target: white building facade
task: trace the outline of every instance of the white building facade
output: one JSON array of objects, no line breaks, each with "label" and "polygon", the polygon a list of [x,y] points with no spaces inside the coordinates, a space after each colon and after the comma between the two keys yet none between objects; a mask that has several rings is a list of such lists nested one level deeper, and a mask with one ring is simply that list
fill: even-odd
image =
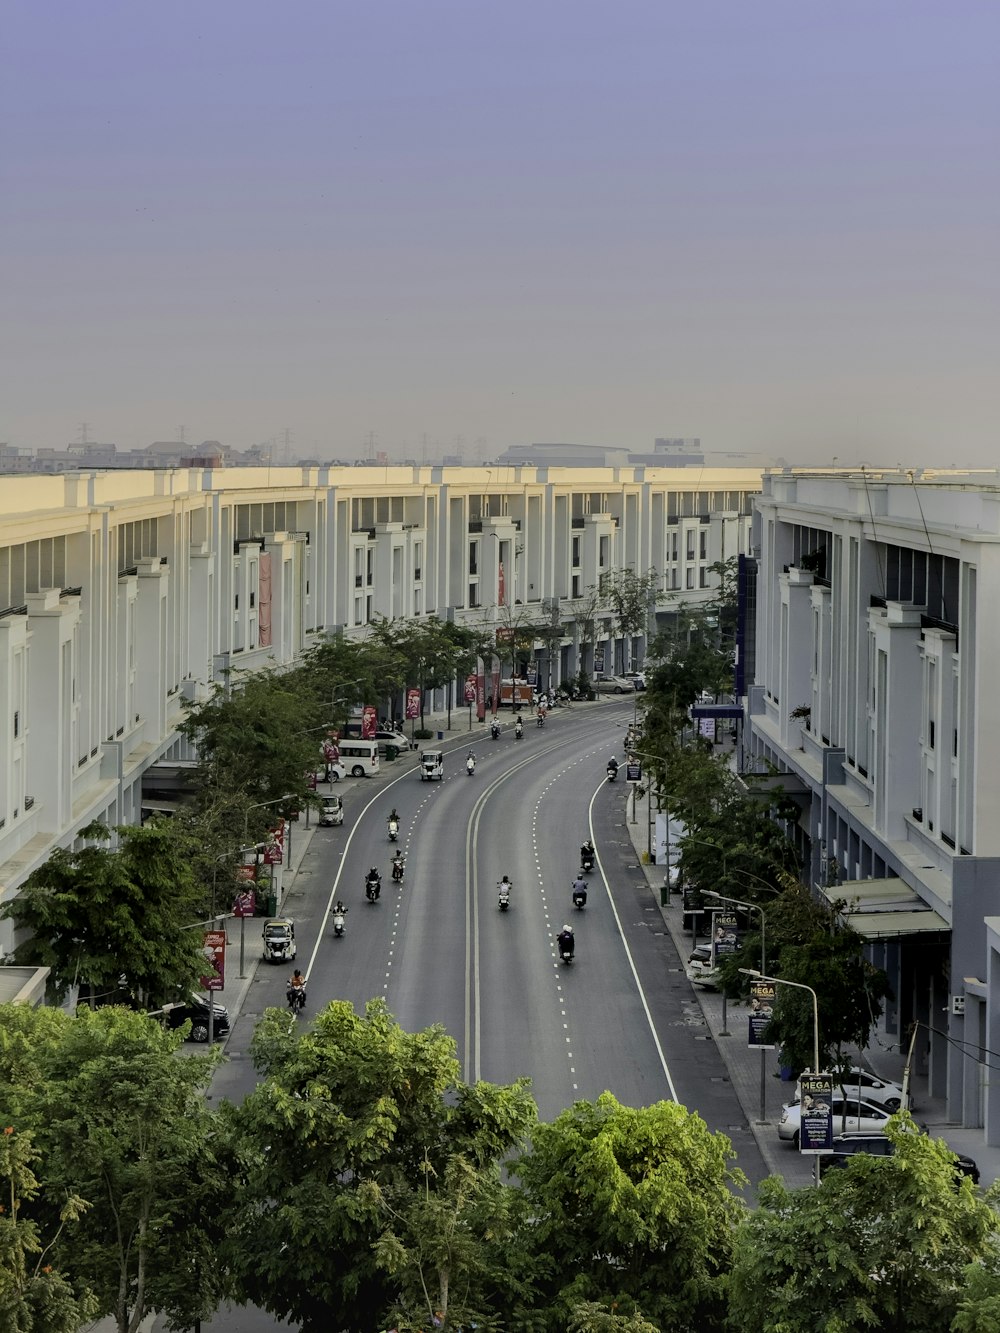
[{"label": "white building facade", "polygon": [[987,1143],[1000,1144],[1000,1085],[990,1089],[989,1070],[1000,1047],[1000,609],[1000,475],[896,471],[818,472],[790,469],[765,473],[755,521],[756,589],[755,682],[747,694],[749,766],[761,772],[772,764],[804,810],[797,831],[814,891],[847,904],[848,919],[869,941],[873,961],[887,969],[895,994],[887,1015],[887,1029],[905,1045],[918,1022],[917,1057],[926,1066],[932,1095],[946,1096],[950,1118],[967,1126],[984,1126]]},{"label": "white building facade", "polygon": [[[111,825],[139,822],[143,774],[153,763],[186,755],[176,731],[185,701],[201,699],[229,671],[291,664],[317,638],[335,632],[362,637],[373,620],[436,616],[470,624],[498,623],[499,603],[527,620],[564,626],[564,637],[538,642],[540,681],[554,686],[583,667],[590,669],[574,617],[604,573],[621,567],[660,575],[661,600],[707,600],[717,581],[709,566],[748,550],[753,497],[760,485],[759,470],[616,468],[298,468],[101,472],[0,477],[0,901],[10,896],[57,846],[71,846],[82,827],[97,818]],[[626,647],[637,665],[646,648],[642,636]],[[611,621],[601,619],[597,639],[611,639]],[[0,952],[10,947],[9,925],[3,925]]]}]

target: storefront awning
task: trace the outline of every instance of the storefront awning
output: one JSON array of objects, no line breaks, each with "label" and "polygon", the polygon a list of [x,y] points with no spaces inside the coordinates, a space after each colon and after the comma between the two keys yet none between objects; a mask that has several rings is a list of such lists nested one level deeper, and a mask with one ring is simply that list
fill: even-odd
[{"label": "storefront awning", "polygon": [[830,903],[847,904],[841,910],[843,920],[860,935],[868,939],[933,932],[948,932],[950,927],[947,921],[931,908],[899,877],[885,879],[858,881],[823,887],[822,894]]}]

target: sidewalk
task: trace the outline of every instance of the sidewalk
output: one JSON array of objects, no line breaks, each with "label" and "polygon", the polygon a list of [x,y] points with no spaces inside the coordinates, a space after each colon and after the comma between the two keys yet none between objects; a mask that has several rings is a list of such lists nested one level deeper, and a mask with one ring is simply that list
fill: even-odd
[{"label": "sidewalk", "polygon": [[[783,1103],[793,1095],[793,1085],[779,1080],[775,1051],[764,1052],[764,1114],[761,1118],[761,1053],[747,1046],[748,1012],[744,1005],[728,1002],[719,993],[693,986],[705,1023],[720,1051],[733,1087],[768,1168],[794,1186],[813,1182],[812,1158],[801,1156],[777,1138],[777,1127]],[[947,1122],[944,1099],[929,1097],[926,1074],[910,1071],[914,1116],[932,1135],[943,1138],[953,1150],[971,1156],[979,1166],[983,1189],[1000,1177],[1000,1148],[985,1145],[982,1128],[967,1128]],[[691,936],[682,928],[682,900],[680,894],[669,894],[669,906],[661,905],[661,890],[668,868],[642,861],[647,850],[649,810],[646,796],[637,799],[633,816],[631,794],[626,804],[626,824],[642,869],[666,927],[684,964],[692,949]],[[859,1063],[887,1079],[902,1082],[906,1054],[884,1030],[873,1033],[869,1047],[859,1055]]]}]

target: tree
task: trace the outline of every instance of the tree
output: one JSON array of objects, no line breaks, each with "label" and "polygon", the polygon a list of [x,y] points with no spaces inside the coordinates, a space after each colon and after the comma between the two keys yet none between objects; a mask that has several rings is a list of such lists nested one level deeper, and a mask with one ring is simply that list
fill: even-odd
[{"label": "tree", "polygon": [[506,1244],[489,1239],[502,1225],[505,1197],[498,1176],[499,1164],[528,1128],[535,1112],[524,1083],[505,1088],[460,1085],[453,1041],[436,1025],[416,1035],[403,1032],[381,1002],[372,1000],[361,1017],[348,1002],[330,1003],[307,1032],[290,1023],[283,1011],[267,1011],[250,1049],[263,1081],[239,1108],[226,1108],[230,1132],[241,1151],[240,1206],[228,1253],[242,1296],[314,1333],[331,1328],[370,1331],[374,1314],[399,1311],[425,1325],[438,1309],[450,1328],[456,1318],[486,1317]]},{"label": "tree", "polygon": [[203,1094],[217,1059],[212,1056],[176,1057],[181,1035],[164,1030],[155,1020],[119,1007],[59,1015],[56,1023],[33,1013],[30,1020],[10,1012],[18,1006],[1,1006],[0,1034],[20,1047],[20,1063],[34,1072],[29,1089],[13,1093],[22,1119],[38,1147],[42,1186],[33,1221],[55,1233],[59,1220],[54,1201],[86,1200],[86,1208],[76,1208],[72,1227],[53,1236],[49,1249],[53,1263],[77,1291],[92,1288],[99,1314],[112,1316],[120,1333],[133,1333],[150,1310],[162,1311],[178,1326],[189,1327],[192,1317],[210,1314],[219,1294],[220,1270],[214,1262],[194,1266],[192,1256],[216,1252],[223,1222],[219,1206],[228,1188],[219,1169],[212,1118]]},{"label": "tree", "polygon": [[1000,1220],[967,1179],[956,1177],[953,1156],[942,1141],[927,1138],[904,1113],[894,1118],[887,1131],[896,1148],[893,1157],[854,1156],[846,1169],[829,1172],[821,1186],[790,1191],[774,1176],[761,1184],[758,1210],[745,1215],[737,1234],[729,1294],[730,1326],[744,1333],[794,1333],[803,1328],[819,1333],[850,1333],[867,1327],[886,1333],[947,1333],[963,1295],[965,1266],[994,1254]]},{"label": "tree", "polygon": [[625,649],[626,641],[635,636],[647,633],[651,619],[655,616],[655,607],[661,580],[654,569],[640,575],[630,568],[613,569],[602,575],[599,587],[604,604],[612,614],[617,640],[622,644],[620,654],[616,645],[616,669],[629,670]]},{"label": "tree", "polygon": [[40,1156],[29,1133],[19,1133],[9,1124],[0,1131],[0,1252],[0,1325],[6,1333],[76,1333],[84,1321],[93,1318],[99,1310],[95,1296],[86,1288],[76,1291],[70,1281],[47,1260],[63,1229],[78,1221],[87,1207],[84,1201],[72,1193],[59,1205],[57,1228],[49,1242],[44,1241],[41,1225],[22,1214],[42,1192],[34,1171]]},{"label": "tree", "polygon": [[536,1126],[529,1152],[511,1166],[523,1187],[532,1229],[523,1244],[534,1257],[534,1322],[529,1323],[527,1310],[514,1326],[559,1330],[567,1328],[572,1310],[589,1301],[628,1318],[639,1314],[658,1328],[722,1328],[724,1275],[728,1267],[732,1231],[744,1207],[732,1191],[746,1182],[741,1172],[727,1166],[735,1155],[727,1137],[709,1132],[701,1119],[676,1103],[662,1102],[643,1108],[624,1107],[608,1092],[594,1102],[579,1102],[551,1123]]},{"label": "tree", "polygon": [[307,690],[299,673],[264,672],[242,675],[224,685],[217,685],[209,700],[188,706],[188,712],[179,729],[197,748],[202,786],[208,790],[241,790],[247,795],[244,810],[250,811],[250,832],[261,835],[274,815],[265,813],[265,805],[289,796],[288,809],[301,807],[309,800],[308,774],[315,769],[320,732],[329,720],[329,707]]},{"label": "tree", "polygon": [[116,850],[107,845],[113,832],[98,822],[81,829],[81,836],[94,844],[77,850],[57,849],[45,864],[30,876],[17,897],[3,907],[1,915],[14,920],[19,930],[31,932],[14,949],[16,963],[51,967],[50,991],[60,999],[76,984],[91,1003],[113,996],[131,996],[143,1007],[150,998],[170,998],[194,985],[204,968],[198,934],[187,929],[201,904],[204,890],[192,868],[193,845],[169,820],[157,820],[144,827],[122,826],[113,831],[119,841]]}]

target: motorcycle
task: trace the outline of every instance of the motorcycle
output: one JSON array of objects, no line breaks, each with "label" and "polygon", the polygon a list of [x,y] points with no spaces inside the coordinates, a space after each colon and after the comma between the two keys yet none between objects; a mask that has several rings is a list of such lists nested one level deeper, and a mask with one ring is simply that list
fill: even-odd
[{"label": "motorcycle", "polygon": [[515,724],[515,740],[519,740],[522,739],[523,733],[523,727],[520,721]]},{"label": "motorcycle", "polygon": [[545,723],[545,716],[543,713],[539,712],[536,719],[536,726],[540,728],[544,727]]},{"label": "motorcycle", "polygon": [[332,917],[332,921],[334,936],[339,938],[343,936],[345,928],[345,911],[335,911]]},{"label": "motorcycle", "polygon": [[368,878],[365,883],[365,893],[367,900],[371,903],[376,902],[380,895],[380,879]]},{"label": "motorcycle", "polygon": [[589,873],[593,871],[594,865],[594,853],[586,848],[581,851],[581,869],[582,873]]},{"label": "motorcycle", "polygon": [[496,741],[500,736],[500,725],[496,722],[491,723],[491,738]]},{"label": "motorcycle", "polygon": [[572,940],[568,941],[560,938],[558,942],[560,961],[567,965],[572,964],[574,957],[575,946]]},{"label": "motorcycle", "polygon": [[501,881],[498,885],[498,907],[501,912],[508,911],[510,904],[510,894],[511,886],[509,881]]},{"label": "motorcycle", "polygon": [[394,842],[396,841],[398,837],[399,827],[398,820],[394,819],[390,819],[387,824],[389,841]]},{"label": "motorcycle", "polygon": [[574,883],[572,891],[572,899],[573,905],[577,910],[581,910],[586,906],[587,900],[587,889],[585,885]]},{"label": "motorcycle", "polygon": [[296,1015],[304,1009],[306,1001],[306,991],[304,987],[293,987],[289,986],[286,995],[288,1006],[292,1011],[293,1015]]},{"label": "motorcycle", "polygon": [[467,775],[472,776],[475,771],[475,761],[474,757],[470,755],[467,759],[466,763]]},{"label": "motorcycle", "polygon": [[610,764],[607,767],[607,782],[612,783],[616,780],[618,772],[618,766]]},{"label": "motorcycle", "polygon": [[392,880],[397,883],[401,883],[404,876],[405,863],[401,858],[392,862]]}]

